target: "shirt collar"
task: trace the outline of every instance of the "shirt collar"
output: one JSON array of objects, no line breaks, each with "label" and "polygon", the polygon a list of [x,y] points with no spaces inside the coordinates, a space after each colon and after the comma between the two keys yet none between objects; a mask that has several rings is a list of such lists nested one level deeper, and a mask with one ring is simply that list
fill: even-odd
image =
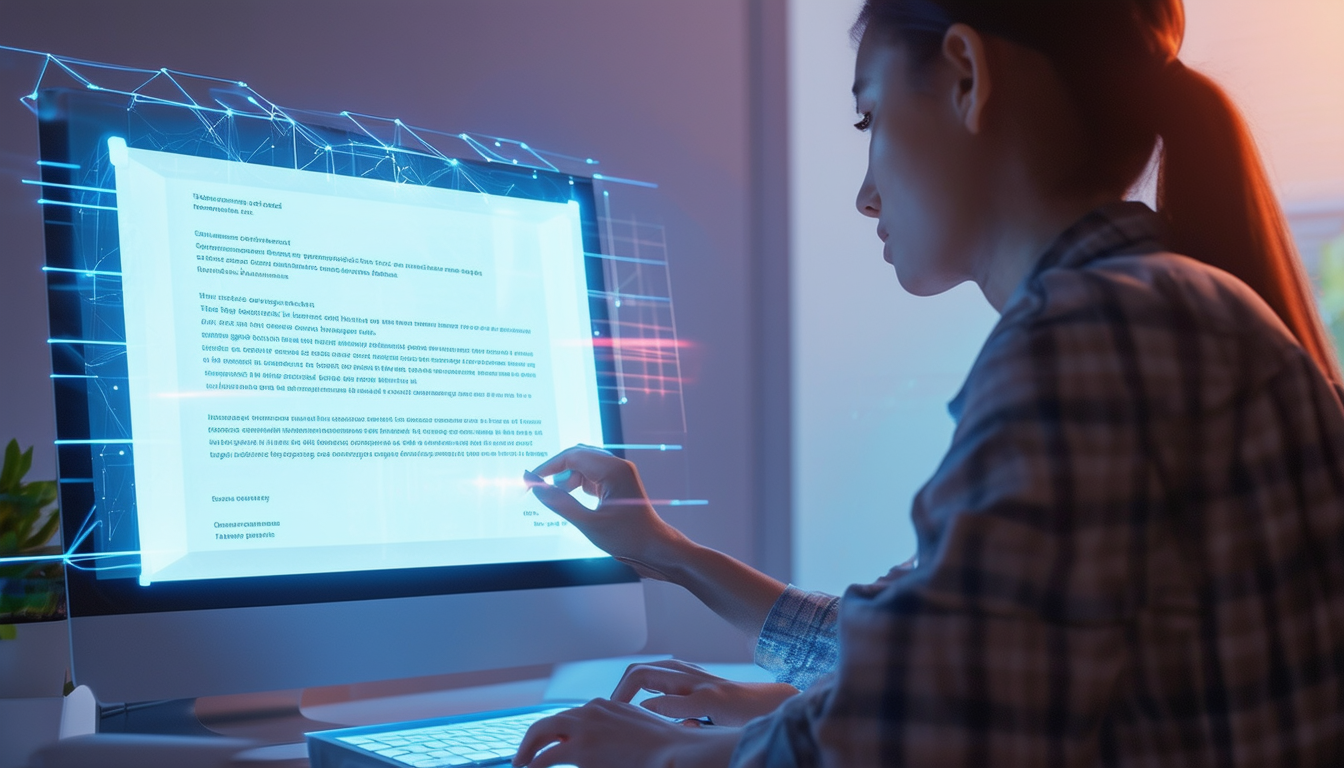
[{"label": "shirt collar", "polygon": [[[1159,215],[1142,202],[1125,201],[1107,204],[1088,213],[1063,232],[1044,253],[1031,271],[1010,296],[1004,306],[997,328],[1017,315],[1035,308],[1039,300],[1039,293],[1034,288],[1043,274],[1056,269],[1076,269],[1098,260],[1109,257],[1162,251],[1165,226]],[[968,388],[964,385],[947,407],[955,422],[961,420]]]}]

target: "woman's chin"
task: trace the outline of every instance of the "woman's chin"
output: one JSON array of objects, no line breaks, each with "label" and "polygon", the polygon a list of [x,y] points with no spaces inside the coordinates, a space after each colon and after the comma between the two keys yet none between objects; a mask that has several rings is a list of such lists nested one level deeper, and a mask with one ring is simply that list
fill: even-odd
[{"label": "woman's chin", "polygon": [[903,289],[909,294],[919,297],[929,297],[938,295],[950,290],[966,280],[965,278],[957,279],[953,278],[948,275],[931,270],[918,269],[898,258],[892,261],[898,281]]}]

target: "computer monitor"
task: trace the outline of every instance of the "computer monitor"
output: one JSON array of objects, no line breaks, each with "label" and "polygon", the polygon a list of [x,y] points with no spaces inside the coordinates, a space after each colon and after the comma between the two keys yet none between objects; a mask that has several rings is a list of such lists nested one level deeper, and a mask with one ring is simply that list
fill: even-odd
[{"label": "computer monitor", "polygon": [[635,573],[598,550],[525,492],[520,473],[568,444],[622,444],[610,348],[594,341],[610,331],[592,179],[508,157],[524,143],[491,151],[464,134],[457,157],[416,141],[377,137],[351,116],[342,124],[296,118],[221,80],[209,103],[78,88],[44,90],[37,98],[60,476],[74,679],[106,702],[163,700],[520,666],[635,652],[646,642],[642,590]]}]

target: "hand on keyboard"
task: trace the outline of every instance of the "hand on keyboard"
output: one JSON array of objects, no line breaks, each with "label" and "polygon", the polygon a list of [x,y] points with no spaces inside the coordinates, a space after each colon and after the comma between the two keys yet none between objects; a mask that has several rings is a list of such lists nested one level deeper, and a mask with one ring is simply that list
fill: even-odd
[{"label": "hand on keyboard", "polygon": [[598,698],[585,705],[550,716],[536,722],[524,737],[513,760],[513,765],[540,768],[571,764],[589,768],[628,768],[632,765],[654,766],[693,765],[710,767],[727,765],[740,735],[740,729],[727,727],[689,728],[659,717],[633,705]]},{"label": "hand on keyboard", "polygon": [[791,685],[779,683],[740,683],[715,676],[695,665],[677,659],[630,665],[610,698],[615,701],[628,702],[643,689],[660,695],[640,702],[641,706],[657,714],[673,718],[708,718],[716,725],[739,726],[773,711],[786,700],[797,694],[798,690]]}]

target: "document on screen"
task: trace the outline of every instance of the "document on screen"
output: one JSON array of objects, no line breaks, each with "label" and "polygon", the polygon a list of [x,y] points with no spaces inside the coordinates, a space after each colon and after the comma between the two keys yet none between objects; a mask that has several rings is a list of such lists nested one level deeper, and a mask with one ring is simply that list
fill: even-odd
[{"label": "document on screen", "polygon": [[601,556],[575,529],[545,512],[520,483],[521,472],[569,444],[603,442],[579,206],[135,149],[114,138],[108,143],[115,170],[142,582],[567,559]]}]

